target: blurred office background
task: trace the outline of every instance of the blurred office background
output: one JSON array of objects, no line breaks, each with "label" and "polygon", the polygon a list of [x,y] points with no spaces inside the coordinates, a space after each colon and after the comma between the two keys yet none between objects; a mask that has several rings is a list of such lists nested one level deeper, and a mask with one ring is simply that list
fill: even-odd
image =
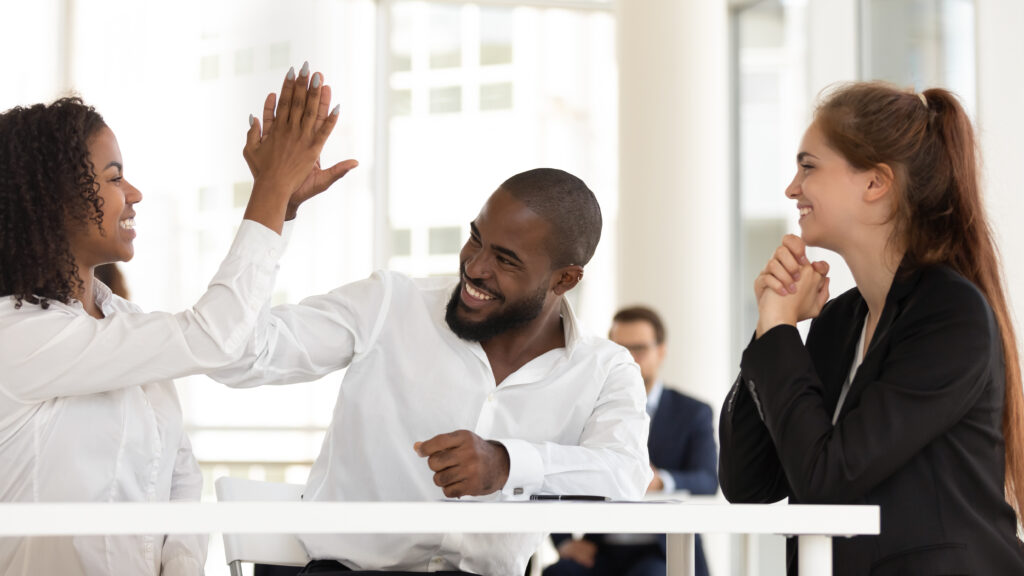
[{"label": "blurred office background", "polygon": [[[116,0],[2,0],[0,108],[51,100],[72,90],[99,109],[120,140],[126,175],[146,196],[138,207],[136,257],[123,267],[134,300],[149,310],[182,310],[199,296],[231,243],[252,183],[240,152],[250,112],[259,116],[265,94],[278,89],[286,70],[307,60],[326,76],[342,118],[323,155],[325,163],[356,157],[362,164],[326,194],[303,208],[278,278],[276,302],[292,302],[387,267],[417,275],[454,275],[469,223],[490,193],[509,175],[537,166],[562,167],[586,180],[602,203],[606,233],[584,281],[571,298],[589,328],[603,334],[617,305],[642,302],[663,311],[670,331],[666,381],[719,408],[756,320],[751,282],[784,233],[797,231],[795,206],[782,194],[794,171],[796,150],[819,91],[838,81],[882,78],[914,90],[940,85],[958,92],[978,125],[984,160],[989,209],[1001,246],[1012,305],[1024,307],[1024,231],[1016,222],[1024,211],[1024,78],[1019,72],[1024,46],[1024,2],[1013,0],[186,0],[167,2]],[[318,382],[278,388],[233,391],[201,377],[179,381],[185,419],[212,498],[212,479],[222,474],[303,483],[330,418],[341,373]],[[782,538],[713,538],[706,540],[713,574],[782,574]],[[841,262],[832,257],[834,294],[853,284]],[[227,573],[214,537],[207,573]]]}]

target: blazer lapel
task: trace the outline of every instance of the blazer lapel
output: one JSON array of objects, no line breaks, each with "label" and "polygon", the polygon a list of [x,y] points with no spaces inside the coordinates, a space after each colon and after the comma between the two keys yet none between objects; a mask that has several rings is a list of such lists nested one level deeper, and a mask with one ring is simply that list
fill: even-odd
[{"label": "blazer lapel", "polygon": [[670,415],[673,414],[673,406],[670,405],[673,401],[673,397],[666,389],[662,394],[657,408],[654,415],[652,416],[648,441],[648,448],[650,452],[660,451],[660,439],[667,436],[669,431],[667,428],[671,426],[672,420]]},{"label": "blazer lapel", "polygon": [[828,373],[821,373],[823,389],[823,402],[830,415],[835,411],[843,384],[848,376],[867,309],[866,302],[859,296],[849,316],[850,322],[843,329],[841,344],[831,355],[832,361],[826,363]]},{"label": "blazer lapel", "polygon": [[[883,344],[888,338],[890,329],[910,302],[908,298],[912,293],[920,277],[920,271],[910,269],[905,260],[900,266],[896,273],[880,318],[861,364],[855,375],[840,414],[841,419],[852,406],[859,404],[859,397],[867,383],[876,379],[883,358],[878,351],[884,348]],[[846,373],[848,375],[853,356],[852,352],[860,335],[866,315],[866,302],[861,300],[857,316],[861,321],[856,324],[856,329],[849,334],[853,337],[853,343],[846,343],[851,353],[846,365]],[[835,393],[838,398],[838,388]],[[834,410],[835,402],[831,404]]]}]

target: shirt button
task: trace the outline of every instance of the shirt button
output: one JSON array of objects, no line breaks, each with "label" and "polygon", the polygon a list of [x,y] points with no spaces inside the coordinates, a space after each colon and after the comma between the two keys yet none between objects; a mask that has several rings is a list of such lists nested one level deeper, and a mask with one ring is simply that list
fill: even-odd
[{"label": "shirt button", "polygon": [[487,398],[488,402],[494,402],[494,394],[492,393],[490,393]]}]

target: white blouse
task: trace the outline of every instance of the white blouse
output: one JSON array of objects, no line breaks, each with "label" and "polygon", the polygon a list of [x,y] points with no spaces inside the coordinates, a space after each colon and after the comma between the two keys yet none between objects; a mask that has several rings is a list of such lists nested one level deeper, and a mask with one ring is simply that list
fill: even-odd
[{"label": "white blouse", "polygon": [[[276,233],[254,222],[244,220],[231,250],[203,296],[192,309],[177,314],[145,313],[96,282],[95,294],[105,319],[91,318],[77,301],[69,305],[51,302],[48,310],[26,302],[17,308],[13,296],[0,299],[0,498],[4,502],[61,501],[97,502],[199,500],[203,480],[183,429],[181,410],[171,378],[203,372],[236,360],[252,333],[261,305],[269,298],[283,241]],[[135,535],[0,539],[0,575],[191,575],[202,574],[208,536]]]}]

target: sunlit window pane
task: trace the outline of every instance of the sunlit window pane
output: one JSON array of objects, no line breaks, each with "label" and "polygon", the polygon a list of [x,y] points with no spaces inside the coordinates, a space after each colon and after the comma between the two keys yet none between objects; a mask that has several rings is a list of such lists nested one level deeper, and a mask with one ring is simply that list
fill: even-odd
[{"label": "sunlit window pane", "polygon": [[461,88],[457,86],[451,87],[435,88],[430,90],[430,114],[456,113],[460,111],[462,107]]},{"label": "sunlit window pane", "polygon": [[502,110],[512,108],[513,86],[511,83],[501,83],[497,84],[488,84],[480,86],[480,110],[484,111],[491,110]]},{"label": "sunlit window pane", "polygon": [[430,45],[430,53],[429,60],[431,68],[450,68],[460,66],[462,62],[461,47],[462,43],[461,32],[461,13],[463,9],[462,6],[442,4],[431,4],[429,8],[429,26],[428,33]]},{"label": "sunlit window pane", "polygon": [[480,12],[480,65],[508,64],[512,62],[514,30],[513,9],[490,7],[481,7]]},{"label": "sunlit window pane", "polygon": [[462,240],[462,231],[460,227],[437,227],[429,229],[428,252],[432,255],[437,255],[454,254],[460,251]]}]

